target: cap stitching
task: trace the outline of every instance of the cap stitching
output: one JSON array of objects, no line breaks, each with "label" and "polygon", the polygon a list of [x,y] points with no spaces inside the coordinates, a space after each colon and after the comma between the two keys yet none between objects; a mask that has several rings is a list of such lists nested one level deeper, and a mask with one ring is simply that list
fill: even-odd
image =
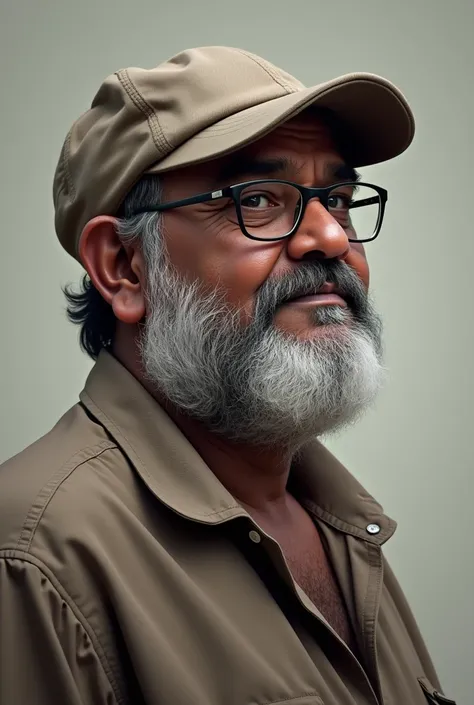
[{"label": "cap stitching", "polygon": [[[200,133],[194,137],[200,140],[211,139],[217,136],[225,135],[234,132],[242,127],[246,127],[252,125],[258,121],[258,116],[252,120],[242,121],[238,123],[232,123],[231,125],[227,125],[211,131],[206,134],[202,134]],[[211,125],[210,127],[215,127]]]},{"label": "cap stitching", "polygon": [[132,81],[127,70],[125,69],[116,73],[118,79],[134,104],[147,118],[148,123],[155,145],[160,152],[166,151],[167,148],[172,149],[171,145],[169,144],[164,135],[158,117],[153,109],[140,93]]},{"label": "cap stitching", "polygon": [[[253,115],[249,117],[248,115],[231,120],[229,119],[235,116],[229,116],[223,119],[230,121],[226,125],[222,126],[217,123],[210,125],[205,129],[212,129],[212,133],[213,135],[229,131],[230,127],[236,129],[240,127],[254,122],[260,118],[260,112],[257,117]],[[201,138],[201,132],[194,136],[197,138]]]},{"label": "cap stitching", "polygon": [[277,83],[286,90],[291,92],[295,92],[295,89],[291,87],[279,76],[275,73],[270,65],[262,59],[243,50],[237,50],[258,65]]},{"label": "cap stitching", "polygon": [[213,129],[206,134],[198,133],[195,137],[195,139],[203,140],[207,139],[211,139],[217,136],[220,136],[232,133],[241,128],[250,126],[258,122],[260,115],[252,116],[252,119],[247,119],[233,122],[229,125],[221,126],[217,129],[212,125],[208,127]]},{"label": "cap stitching", "polygon": [[281,77],[276,74],[271,67],[267,62],[261,63],[265,60],[261,60],[254,55],[243,50],[237,49],[240,53],[253,61],[258,65],[278,84],[285,90],[290,94],[298,91],[288,83]]},{"label": "cap stitching", "polygon": [[164,152],[173,149],[171,144],[169,143],[164,134],[157,115],[155,111],[143,97],[133,83],[126,69],[115,73],[118,79],[126,92],[136,107],[147,117],[147,121],[150,129],[155,146],[162,156]]}]

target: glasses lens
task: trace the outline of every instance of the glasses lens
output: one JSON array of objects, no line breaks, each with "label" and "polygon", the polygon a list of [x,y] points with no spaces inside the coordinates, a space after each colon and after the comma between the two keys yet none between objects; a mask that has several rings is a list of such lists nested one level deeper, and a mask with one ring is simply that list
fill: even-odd
[{"label": "glasses lens", "polygon": [[271,239],[283,237],[291,231],[301,210],[301,193],[293,186],[279,182],[275,183],[270,181],[260,183],[246,187],[240,194],[240,206],[243,222],[246,230],[249,235],[262,239]]},{"label": "glasses lens", "polygon": [[331,214],[344,229],[350,240],[358,241],[371,239],[376,232],[379,222],[381,206],[379,192],[368,186],[358,185],[354,187],[350,185],[338,187],[331,191],[328,200],[328,209]]}]

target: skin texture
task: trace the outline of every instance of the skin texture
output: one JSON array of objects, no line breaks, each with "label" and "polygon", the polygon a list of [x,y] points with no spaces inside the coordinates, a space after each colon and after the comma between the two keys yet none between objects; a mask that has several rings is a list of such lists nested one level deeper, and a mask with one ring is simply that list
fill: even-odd
[{"label": "skin texture", "polygon": [[[241,324],[246,327],[251,319],[256,293],[266,280],[296,270],[302,261],[315,258],[344,260],[357,274],[367,289],[369,285],[369,269],[362,245],[349,243],[345,232],[317,200],[311,200],[299,229],[289,240],[271,242],[258,242],[247,238],[241,233],[238,225],[230,224],[214,204],[204,203],[168,211],[164,215],[164,236],[170,260],[180,273],[191,280],[197,279],[210,289],[219,286],[225,290],[228,304],[241,310]],[[220,480],[241,503],[268,528],[273,526],[293,528],[304,525],[303,509],[285,490],[291,461],[279,448],[260,449],[230,442],[214,436],[200,425],[160,399],[169,413]],[[144,260],[138,247],[122,247],[115,232],[113,217],[99,216],[85,225],[80,244],[81,258],[95,286],[111,306],[119,322],[113,353],[146,387],[137,354],[138,324],[146,314]],[[269,177],[287,179],[308,186],[326,186],[344,179],[334,177],[334,170],[344,163],[327,124],[308,114],[303,114],[283,125],[269,135],[243,150],[238,157],[283,158],[291,159],[291,168]],[[163,201],[172,201],[249,179],[266,178],[267,174],[242,174],[225,182],[216,183],[218,176],[234,156],[186,168],[165,175]],[[280,307],[273,323],[283,331],[302,340],[321,335],[338,333],[316,325],[311,315],[313,305],[289,303]]]}]

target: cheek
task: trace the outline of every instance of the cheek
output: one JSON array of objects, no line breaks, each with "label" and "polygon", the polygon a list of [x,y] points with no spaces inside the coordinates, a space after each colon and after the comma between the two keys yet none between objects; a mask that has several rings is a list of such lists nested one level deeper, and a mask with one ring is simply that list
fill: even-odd
[{"label": "cheek", "polygon": [[264,243],[248,240],[248,244],[245,243],[243,247],[238,248],[234,248],[230,258],[228,260],[224,254],[223,266],[235,288],[241,288],[252,294],[262,285],[271,274],[281,254],[281,246],[275,246],[275,243]]},{"label": "cheek", "polygon": [[186,213],[175,212],[165,213],[163,231],[164,241],[169,259],[171,264],[182,277],[190,281],[200,281],[212,285],[219,275],[215,264],[216,234],[218,224],[211,218],[201,218],[197,215],[191,216]]},{"label": "cheek", "polygon": [[242,307],[244,311],[251,313],[255,293],[271,273],[281,253],[282,247],[281,243],[264,243],[252,240],[244,236],[238,228],[217,218],[209,218],[204,222],[191,225],[182,219],[170,217],[165,228],[165,240],[171,262],[183,276],[192,280],[198,279],[211,290],[218,286],[225,290],[227,300],[236,307]]},{"label": "cheek", "polygon": [[363,283],[365,288],[369,289],[370,277],[369,267],[364,247],[362,244],[352,243],[350,249],[345,260],[348,265],[355,271]]},{"label": "cheek", "polygon": [[249,245],[233,252],[231,261],[221,262],[224,273],[223,279],[228,293],[228,299],[235,308],[239,308],[241,312],[241,321],[244,326],[249,325],[254,312],[256,295],[259,289],[272,274],[281,254],[281,245],[275,246],[275,243],[265,243],[249,240]]}]

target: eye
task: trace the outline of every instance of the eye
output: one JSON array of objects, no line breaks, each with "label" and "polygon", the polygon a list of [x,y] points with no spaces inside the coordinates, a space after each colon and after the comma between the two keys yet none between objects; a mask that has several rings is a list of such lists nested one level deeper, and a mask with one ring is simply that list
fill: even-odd
[{"label": "eye", "polygon": [[341,194],[332,194],[328,199],[328,208],[331,210],[348,210],[353,202],[351,198],[347,195]]},{"label": "eye", "polygon": [[241,199],[241,205],[246,208],[261,209],[268,208],[275,205],[268,195],[261,193],[254,193],[256,194],[246,195]]}]

